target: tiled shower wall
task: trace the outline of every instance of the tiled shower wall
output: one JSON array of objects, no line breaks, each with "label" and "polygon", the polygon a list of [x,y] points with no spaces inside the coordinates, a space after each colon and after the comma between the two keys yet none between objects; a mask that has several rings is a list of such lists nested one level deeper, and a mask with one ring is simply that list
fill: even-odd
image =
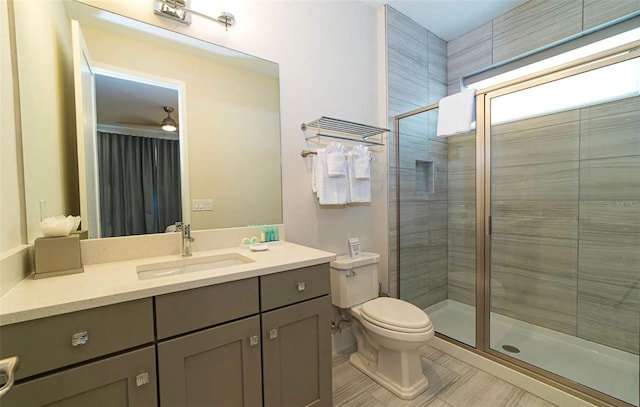
[{"label": "tiled shower wall", "polygon": [[[397,264],[398,254],[395,243],[397,238],[396,215],[397,202],[396,167],[400,170],[402,201],[400,206],[401,214],[403,272],[402,297],[424,307],[447,297],[447,206],[447,143],[424,135],[431,125],[430,134],[435,135],[435,117],[430,119],[425,116],[408,121],[403,125],[401,138],[402,162],[396,165],[396,136],[393,132],[389,135],[387,146],[389,157],[389,242],[389,285],[391,295],[397,295]],[[394,116],[440,101],[446,94],[446,42],[393,8],[386,6],[389,129],[395,129]],[[427,232],[437,232],[437,238]],[[427,186],[427,177],[432,177],[429,182]]]}]

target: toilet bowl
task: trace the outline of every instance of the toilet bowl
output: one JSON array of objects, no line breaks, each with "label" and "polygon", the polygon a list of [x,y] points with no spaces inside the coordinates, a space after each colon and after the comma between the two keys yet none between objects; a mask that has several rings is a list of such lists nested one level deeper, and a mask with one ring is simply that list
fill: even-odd
[{"label": "toilet bowl", "polygon": [[359,258],[338,257],[331,265],[332,300],[335,305],[346,310],[351,317],[353,331],[357,344],[357,351],[350,356],[351,363],[381,385],[402,399],[413,399],[427,389],[428,383],[421,366],[420,350],[434,335],[434,330],[428,315],[417,307],[409,303],[398,299],[386,297],[378,297],[378,284],[377,263],[379,255],[372,253],[362,253]]}]

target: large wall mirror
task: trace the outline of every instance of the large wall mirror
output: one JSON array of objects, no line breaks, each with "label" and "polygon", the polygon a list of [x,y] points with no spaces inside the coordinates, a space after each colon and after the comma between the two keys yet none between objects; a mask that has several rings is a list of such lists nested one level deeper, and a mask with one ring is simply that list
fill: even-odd
[{"label": "large wall mirror", "polygon": [[[64,1],[68,19],[78,21],[95,77],[95,103],[97,123],[90,140],[78,145],[79,167],[94,168],[81,175],[78,187],[83,210],[98,213],[96,222],[86,221],[83,212],[83,224],[93,238],[163,232],[176,221],[190,222],[193,229],[214,229],[260,224],[282,223],[279,88],[278,65],[271,62],[108,12],[76,1]],[[148,157],[154,172],[147,183],[123,187],[124,178],[141,178],[132,168],[138,168],[143,157]],[[122,202],[114,205],[128,189],[136,189],[136,193],[150,196]],[[128,227],[128,222],[141,223],[140,219],[128,219],[139,215],[148,225],[150,216],[155,228]],[[168,117],[176,121],[175,132],[163,132],[160,125]],[[138,199],[146,200],[140,213],[133,214],[126,210]],[[166,211],[159,207],[163,202],[176,198]]]}]

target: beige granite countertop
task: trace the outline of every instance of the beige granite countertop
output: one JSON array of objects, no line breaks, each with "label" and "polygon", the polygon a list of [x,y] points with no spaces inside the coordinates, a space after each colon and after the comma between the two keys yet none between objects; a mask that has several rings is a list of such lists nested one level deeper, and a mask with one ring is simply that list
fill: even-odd
[{"label": "beige granite countertop", "polygon": [[332,253],[282,241],[269,245],[269,251],[252,251],[244,247],[229,248],[194,252],[192,258],[202,257],[230,253],[239,253],[255,262],[215,269],[143,280],[138,279],[137,266],[142,265],[182,259],[180,255],[171,255],[89,265],[85,265],[83,273],[35,280],[30,276],[22,281],[0,299],[0,326],[65,313],[205,286],[264,275],[328,262],[336,258]]}]

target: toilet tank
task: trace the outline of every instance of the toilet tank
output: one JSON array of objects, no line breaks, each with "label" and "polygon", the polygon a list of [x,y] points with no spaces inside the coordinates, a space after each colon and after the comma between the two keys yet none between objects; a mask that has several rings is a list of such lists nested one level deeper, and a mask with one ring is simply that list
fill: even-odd
[{"label": "toilet tank", "polygon": [[342,308],[349,308],[367,301],[374,298],[378,297],[379,291],[378,264],[380,256],[376,253],[362,252],[359,256],[352,258],[345,255],[339,256],[335,260],[330,263],[331,295],[333,305]]}]

